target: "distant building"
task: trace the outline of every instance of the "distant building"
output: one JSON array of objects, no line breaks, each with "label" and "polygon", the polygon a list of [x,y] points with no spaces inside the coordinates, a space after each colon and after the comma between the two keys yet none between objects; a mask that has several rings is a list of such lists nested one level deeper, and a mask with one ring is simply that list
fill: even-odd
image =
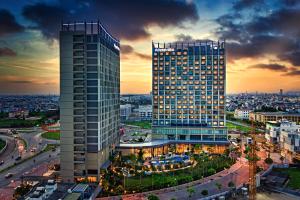
[{"label": "distant building", "polygon": [[249,114],[251,111],[252,110],[244,109],[235,109],[234,116],[234,118],[239,119],[243,119],[241,120],[247,119],[248,121],[249,117]]},{"label": "distant building", "polygon": [[152,105],[140,105],[138,109],[140,120],[151,120],[152,118]]},{"label": "distant building", "polygon": [[287,120],[292,122],[296,122],[296,124],[300,124],[300,113],[295,113],[277,112],[250,112],[249,117],[250,121],[252,119],[257,122],[260,122],[266,124],[266,122],[271,121]]},{"label": "distant building", "polygon": [[269,143],[274,144],[280,143],[279,142],[282,131],[295,131],[299,129],[300,129],[300,125],[296,125],[296,124],[297,123],[284,120],[280,120],[282,121],[268,121],[266,124],[266,130],[265,137]]},{"label": "distant building", "polygon": [[28,117],[29,115],[29,111],[27,110],[25,110],[21,109],[23,110],[12,111],[14,112],[9,112],[9,113],[8,117],[11,118],[17,118],[24,119]]},{"label": "distant building", "polygon": [[281,131],[280,136],[280,141],[281,149],[286,153],[290,154],[292,157],[293,158],[297,158],[295,159],[300,160],[300,127],[298,130],[286,131]]},{"label": "distant building", "polygon": [[282,96],[283,94],[283,89],[280,89],[279,95]]},{"label": "distant building", "polygon": [[120,105],[120,117],[121,121],[125,121],[128,120],[130,115],[131,115],[132,111],[132,105],[130,104],[126,104],[124,105]]}]

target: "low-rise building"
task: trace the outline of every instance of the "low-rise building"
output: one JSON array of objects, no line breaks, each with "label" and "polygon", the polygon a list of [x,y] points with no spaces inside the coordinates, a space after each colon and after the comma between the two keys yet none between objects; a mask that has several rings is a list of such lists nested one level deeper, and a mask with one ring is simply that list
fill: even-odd
[{"label": "low-rise building", "polygon": [[280,135],[280,141],[281,149],[286,153],[290,154],[292,157],[297,159],[300,160],[300,127],[298,130],[288,131],[282,131]]},{"label": "low-rise building", "polygon": [[300,113],[296,113],[278,112],[250,112],[249,115],[249,119],[266,124],[266,122],[271,121],[287,120],[289,121],[296,122],[296,124],[300,124]]},{"label": "low-rise building", "polygon": [[251,111],[252,110],[244,109],[235,109],[234,116],[234,118],[239,119],[243,119],[241,120],[248,119],[249,119],[249,114]]},{"label": "low-rise building", "polygon": [[125,121],[128,120],[128,119],[132,112],[132,105],[130,104],[126,104],[124,105],[120,105],[120,115],[121,121]]},{"label": "low-rise building", "polygon": [[138,109],[140,120],[152,120],[152,105],[140,105]]},{"label": "low-rise building", "polygon": [[300,129],[300,125],[298,125],[294,122],[292,122],[285,120],[281,120],[279,121],[270,121],[266,122],[266,130],[265,137],[269,143],[273,144],[277,144],[279,142],[281,133],[284,131],[290,132],[291,131],[295,131],[299,129]]}]

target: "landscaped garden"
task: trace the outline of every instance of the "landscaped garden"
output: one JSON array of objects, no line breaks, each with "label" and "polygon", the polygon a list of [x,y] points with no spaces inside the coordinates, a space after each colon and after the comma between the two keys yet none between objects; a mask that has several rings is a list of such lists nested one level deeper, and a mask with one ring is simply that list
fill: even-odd
[{"label": "landscaped garden", "polygon": [[110,168],[106,170],[102,170],[102,174],[101,185],[103,189],[102,196],[108,196],[132,193],[142,192],[174,186],[186,183],[212,175],[229,167],[234,164],[235,160],[225,155],[209,154],[203,152],[199,154],[192,154],[190,151],[183,155],[175,154],[163,155],[151,158],[143,159],[143,153],[141,150],[136,157],[136,155],[124,156],[119,155],[112,159],[113,163]]},{"label": "landscaped garden", "polygon": [[57,131],[53,132],[46,132],[42,134],[42,137],[47,139],[54,140],[60,140],[60,131]]},{"label": "landscaped garden", "polygon": [[232,123],[227,121],[226,124],[227,128],[230,130],[236,130],[241,131],[247,133],[251,131],[251,128],[247,126],[235,125],[237,124]]},{"label": "landscaped garden", "polygon": [[129,121],[124,123],[128,125],[138,126],[142,128],[143,129],[151,129],[151,122],[149,121]]}]

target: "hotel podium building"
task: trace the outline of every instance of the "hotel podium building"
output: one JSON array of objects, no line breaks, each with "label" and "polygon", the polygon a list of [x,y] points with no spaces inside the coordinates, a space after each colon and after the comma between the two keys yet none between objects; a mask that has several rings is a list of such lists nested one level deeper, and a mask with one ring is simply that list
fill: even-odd
[{"label": "hotel podium building", "polygon": [[119,141],[120,106],[120,46],[119,41],[112,36],[99,22],[95,23],[94,22],[84,23],[75,22],[75,23],[62,24],[60,35],[60,114],[61,136],[61,174],[63,181],[68,182],[79,181],[85,179],[89,181],[99,181],[100,173],[100,168],[108,164],[109,157],[113,152]]},{"label": "hotel podium building", "polygon": [[225,113],[226,81],[226,72],[225,41],[196,41],[191,43],[186,42],[174,43],[152,43],[152,74],[153,110],[152,125],[153,131],[152,138],[155,139],[165,140],[176,143],[191,144],[199,143],[208,145],[227,144],[227,134]]}]

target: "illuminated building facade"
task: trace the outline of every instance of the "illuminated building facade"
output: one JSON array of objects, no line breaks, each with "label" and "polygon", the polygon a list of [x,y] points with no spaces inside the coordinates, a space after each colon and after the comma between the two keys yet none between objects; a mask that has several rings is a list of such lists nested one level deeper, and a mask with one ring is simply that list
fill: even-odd
[{"label": "illuminated building facade", "polygon": [[179,43],[152,43],[152,75],[153,112],[152,122],[153,132],[152,139],[160,139],[186,143],[223,144],[227,143],[227,130],[225,126],[225,102],[226,92],[225,88],[226,80],[226,68],[225,41],[196,41],[192,43],[181,42]]}]

